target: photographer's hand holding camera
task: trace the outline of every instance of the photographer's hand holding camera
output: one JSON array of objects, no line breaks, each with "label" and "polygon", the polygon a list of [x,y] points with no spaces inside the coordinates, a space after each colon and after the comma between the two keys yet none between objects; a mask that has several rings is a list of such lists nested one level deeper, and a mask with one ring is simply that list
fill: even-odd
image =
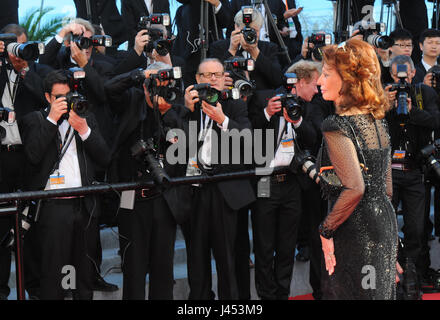
[{"label": "photographer's hand holding camera", "polygon": [[244,18],[244,11],[246,7],[243,7],[242,10],[238,11],[234,19],[235,24],[235,28],[231,33],[231,38],[215,42],[210,45],[209,52],[209,57],[216,58],[223,62],[238,57],[243,58],[252,58],[255,62],[254,70],[249,72],[250,79],[255,81],[256,90],[274,89],[278,87],[282,84],[282,72],[278,57],[278,48],[276,44],[266,41],[259,41],[260,34],[260,30],[264,22],[263,17],[260,11],[252,9],[252,13],[246,13],[251,19]]}]

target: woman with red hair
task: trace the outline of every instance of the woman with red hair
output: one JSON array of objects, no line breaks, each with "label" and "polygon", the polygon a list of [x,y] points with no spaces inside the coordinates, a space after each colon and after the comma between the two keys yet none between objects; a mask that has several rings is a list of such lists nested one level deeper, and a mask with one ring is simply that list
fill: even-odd
[{"label": "woman with red hair", "polygon": [[323,72],[318,81],[325,100],[334,102],[337,114],[327,118],[323,123],[322,128],[325,142],[320,159],[321,167],[332,167],[340,181],[340,187],[324,188],[324,193],[329,200],[329,213],[319,228],[326,270],[322,285],[324,299],[396,299],[396,267],[398,235],[395,212],[390,201],[392,194],[391,171],[391,151],[388,130],[384,119],[387,103],[381,83],[380,66],[374,49],[366,42],[353,39],[338,45],[326,46],[323,51]]}]

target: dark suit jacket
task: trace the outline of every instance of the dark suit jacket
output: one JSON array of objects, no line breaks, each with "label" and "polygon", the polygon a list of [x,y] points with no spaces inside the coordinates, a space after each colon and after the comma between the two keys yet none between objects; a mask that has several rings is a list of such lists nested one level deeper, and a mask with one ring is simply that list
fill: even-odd
[{"label": "dark suit jacket", "polygon": [[[251,185],[249,179],[238,179],[233,180],[218,182],[217,185],[225,201],[232,210],[237,210],[251,204],[255,199],[255,195]],[[201,128],[200,110],[197,106],[193,113],[188,108],[172,108],[165,114],[163,118],[166,124],[171,128],[178,128],[184,130],[187,140],[190,136],[189,125],[191,121],[197,122],[198,134]],[[225,101],[221,102],[223,111],[229,118],[228,130],[236,129],[239,131],[252,128],[249,120],[246,105],[240,100],[234,101]],[[212,164],[213,175],[237,171],[241,171],[246,169],[243,164]],[[219,143],[216,151],[219,161],[222,157],[221,143]],[[213,128],[220,140],[221,134],[221,129],[214,123]],[[229,148],[229,163],[232,163],[232,154],[239,150]],[[199,150],[200,144],[193,150]],[[188,147],[192,141],[187,141]],[[194,155],[189,155],[187,151],[187,156],[191,157]]]},{"label": "dark suit jacket", "polygon": [[[176,22],[178,33],[173,48],[173,54],[177,55],[185,59],[194,54],[200,55],[200,35],[199,31],[200,15],[200,0],[177,0],[183,4],[176,13]],[[233,19],[230,8],[229,0],[221,0],[222,6],[219,12],[215,16],[218,28],[218,33],[216,37],[214,27],[214,15],[213,10],[209,10],[209,30],[208,39],[210,43],[216,40],[216,38],[223,39],[222,29],[228,27]]]},{"label": "dark suit jacket", "polygon": [[[31,112],[44,108],[47,104],[44,94],[43,85],[43,78],[52,70],[50,67],[40,64],[32,62],[28,62],[29,70],[24,78],[19,76],[17,92],[14,105],[14,111],[15,109],[17,123],[19,127],[20,135],[23,135],[21,128],[21,122],[24,117]],[[3,97],[4,90],[7,90],[8,74],[7,68],[4,65],[0,70],[0,97]],[[4,107],[0,98],[0,107]],[[2,175],[0,171],[0,181]]]},{"label": "dark suit jacket", "polygon": [[[97,0],[95,1],[90,1],[91,5],[92,20],[91,22],[98,25],[102,24],[104,30],[106,34],[111,36],[113,40],[113,45],[117,47],[119,45],[127,40],[127,29],[121,16],[116,5],[116,0]],[[77,17],[79,17],[88,20],[86,2],[86,0],[74,0],[75,5],[77,10]]]},{"label": "dark suit jacket", "polygon": [[[138,31],[137,28],[138,22],[140,21],[140,17],[158,13],[166,13],[170,15],[170,9],[169,0],[153,0],[153,12],[149,12],[144,0],[121,0],[121,11],[124,22],[127,27],[128,31],[128,35],[129,45],[130,48],[134,46],[135,37]],[[167,28],[169,37],[171,34],[171,26]]]},{"label": "dark suit jacket", "polygon": [[[277,53],[277,47],[274,43],[263,41],[258,41],[258,48],[260,49],[260,53],[255,63],[255,67],[254,71],[250,72],[250,78],[256,81],[257,90],[274,89],[282,85],[282,81],[283,77],[281,67],[278,60]],[[226,40],[221,40],[214,43],[210,46],[209,55],[211,57],[217,58],[222,62],[233,57],[229,51],[230,39],[224,39]],[[237,50],[236,56],[243,57]]]},{"label": "dark suit jacket", "polygon": [[[281,115],[273,115],[268,122],[264,110],[267,106],[267,101],[281,91],[270,90],[258,91],[252,98],[253,103],[249,103],[249,119],[250,117],[254,129],[263,129],[263,136],[262,146],[263,150],[266,150],[266,130],[274,130],[274,136],[273,147],[274,145],[273,155],[276,155],[277,143],[279,138],[278,135],[280,128],[280,119]],[[318,134],[312,122],[304,114],[301,125],[297,128],[294,129],[297,135],[296,140],[301,150],[313,150],[313,149],[317,143],[317,136]],[[296,176],[301,186],[304,190],[309,188],[312,182],[303,172],[296,172],[296,168],[293,167],[293,160],[290,166],[291,166],[291,170]],[[257,140],[253,143],[259,143]]]},{"label": "dark suit jacket", "polygon": [[421,62],[421,61],[415,65],[416,70],[416,74],[414,78],[413,79],[413,83],[415,84],[419,83],[423,83],[425,77],[427,73],[427,71]]},{"label": "dark suit jacket", "polygon": [[[111,113],[108,107],[107,98],[105,94],[104,85],[105,81],[113,76],[113,65],[104,60],[94,60],[93,55],[87,64],[84,69],[86,76],[84,80],[84,87],[80,93],[86,96],[89,101],[91,106],[91,110],[94,114],[100,127],[101,132],[108,143],[111,143],[113,129],[112,128],[113,115]],[[46,47],[45,54],[40,56],[40,62],[47,64],[56,69],[62,69],[66,70],[72,67],[78,67],[71,62],[70,53],[70,49],[57,42],[55,38],[50,41]]]},{"label": "dark suit jacket", "polygon": [[[143,90],[135,86],[130,73],[126,73],[118,76],[107,82],[105,86],[109,99],[110,105],[115,113],[119,116],[120,122],[115,134],[115,138],[111,153],[112,155],[112,161],[109,173],[110,182],[135,181],[139,180],[137,173],[137,168],[139,168],[139,163],[131,156],[130,149],[136,140],[140,139],[140,130],[137,132],[141,123],[139,116],[143,107],[147,111],[144,123],[144,138],[157,138],[158,127],[152,109],[146,105],[145,96]],[[183,223],[188,217],[191,211],[191,189],[189,185],[173,187],[163,190],[162,194],[166,201],[177,223]],[[170,165],[165,158],[164,165],[164,169],[170,177],[176,177],[185,175],[186,169],[186,165]],[[181,108],[177,105],[172,108]]]},{"label": "dark suit jacket", "polygon": [[18,22],[18,9],[19,3],[18,5],[19,0],[2,0],[1,7],[2,5],[2,9],[0,12],[0,29],[1,29],[7,25],[12,23],[17,24]]},{"label": "dark suit jacket", "polygon": [[[51,173],[54,165],[58,158],[58,127],[46,119],[48,114],[46,111],[36,111],[27,115],[22,122],[23,139],[25,151],[29,166],[27,170],[29,173],[28,186],[29,190],[43,190]],[[76,146],[81,176],[82,186],[90,186],[95,179],[95,170],[97,166],[104,167],[108,165],[110,158],[109,148],[101,135],[95,119],[92,113],[88,113],[87,122],[91,130],[90,135],[84,142],[75,131]],[[94,196],[86,196],[86,206],[91,214],[95,201]],[[93,210],[94,215],[98,213],[98,210]]]},{"label": "dark suit jacket", "polygon": [[[41,64],[32,62],[28,62],[29,70],[24,78],[20,77],[18,84],[17,93],[14,106],[18,123],[27,114],[33,111],[39,110],[48,104],[44,95],[43,82],[44,77],[53,69],[48,66]],[[7,90],[8,72],[6,67],[2,67],[0,70],[0,95],[3,96],[4,90]],[[3,107],[2,103],[0,97],[0,106]]]}]

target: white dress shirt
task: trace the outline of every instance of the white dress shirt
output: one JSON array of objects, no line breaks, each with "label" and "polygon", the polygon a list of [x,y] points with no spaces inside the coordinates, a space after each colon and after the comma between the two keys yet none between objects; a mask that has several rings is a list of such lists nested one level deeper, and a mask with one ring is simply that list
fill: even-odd
[{"label": "white dress shirt", "polygon": [[[63,157],[60,162],[58,171],[54,173],[51,173],[51,175],[65,176],[65,183],[61,185],[50,185],[50,177],[47,183],[45,190],[80,187],[82,186],[81,175],[78,158],[76,142],[75,137],[73,137]],[[66,119],[58,127],[59,133],[62,140],[63,138],[62,145],[64,146],[71,136],[74,135],[75,130],[71,129],[69,137],[65,137],[67,131],[70,125]],[[79,135],[83,142],[90,136],[91,129],[89,128],[85,135]],[[47,120],[56,125],[58,124],[47,116]]]},{"label": "white dress shirt", "polygon": [[[16,87],[14,84],[16,81],[20,81],[17,73],[13,70],[7,70],[8,77],[9,81],[9,88],[7,83],[5,86],[2,98],[2,103],[3,107],[14,111],[13,99],[10,95],[14,96],[14,100],[18,89],[18,82]],[[7,119],[0,122],[0,126],[6,130],[6,135],[4,139],[2,139],[1,144],[6,145],[18,145],[22,144],[22,142],[19,131],[18,126],[16,121],[9,123]]]}]

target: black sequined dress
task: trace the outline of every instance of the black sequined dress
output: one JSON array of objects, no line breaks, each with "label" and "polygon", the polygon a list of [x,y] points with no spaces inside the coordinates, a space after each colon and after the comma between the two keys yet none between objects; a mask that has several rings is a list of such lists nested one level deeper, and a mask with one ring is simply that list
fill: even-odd
[{"label": "black sequined dress", "polygon": [[[322,287],[324,299],[367,299],[380,300],[395,299],[396,295],[395,279],[396,275],[397,241],[397,226],[395,213],[391,201],[392,194],[390,141],[385,120],[376,120],[370,115],[339,116],[335,115],[324,120],[322,128],[325,139],[322,161],[327,157],[344,187],[338,195],[327,195],[329,200],[329,213],[319,228],[321,235],[334,240],[336,264],[334,272],[330,277],[323,264],[323,272]],[[356,141],[350,125],[354,130],[363,153],[370,177],[370,182],[365,186],[356,148]]]}]

